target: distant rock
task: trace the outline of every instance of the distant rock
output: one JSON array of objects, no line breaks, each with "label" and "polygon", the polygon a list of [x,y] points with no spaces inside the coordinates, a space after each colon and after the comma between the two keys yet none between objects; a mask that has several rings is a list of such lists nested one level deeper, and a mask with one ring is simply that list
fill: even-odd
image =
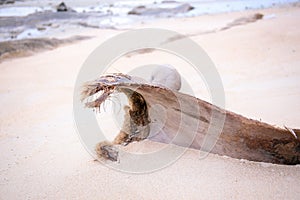
[{"label": "distant rock", "polygon": [[14,4],[16,2],[13,0],[0,0],[0,5],[10,4]]},{"label": "distant rock", "polygon": [[144,6],[138,6],[132,9],[132,10],[127,13],[130,15],[140,15],[148,9]]},{"label": "distant rock", "polygon": [[255,19],[253,20],[258,20],[263,18],[264,16],[264,15],[260,13],[255,13],[257,14],[254,14],[253,18]]},{"label": "distant rock", "polygon": [[177,13],[175,14],[179,13],[183,13],[188,12],[194,9],[194,7],[187,3],[181,5],[177,7],[176,6],[173,10]]},{"label": "distant rock", "polygon": [[257,13],[244,17],[239,18],[229,23],[224,27],[219,30],[221,31],[226,30],[236,26],[244,25],[249,23],[253,23],[259,20],[262,20],[264,16],[264,15],[260,13]]},{"label": "distant rock", "polygon": [[45,50],[51,50],[59,46],[76,42],[91,38],[92,37],[84,36],[72,36],[74,37],[64,39],[48,38],[23,39],[19,40],[6,41],[0,42],[0,62],[4,60],[5,59],[18,57],[22,57],[31,55],[36,52],[39,52]]},{"label": "distant rock", "polygon": [[130,15],[155,15],[168,14],[172,14],[174,15],[180,13],[184,13],[189,12],[189,11],[194,9],[194,7],[187,3],[185,3],[173,8],[169,8],[151,7],[147,8],[146,6],[138,6],[134,8],[130,11],[127,13]]},{"label": "distant rock", "polygon": [[64,12],[68,11],[68,8],[64,2],[62,2],[56,7],[58,13],[59,12]]},{"label": "distant rock", "polygon": [[264,19],[263,18],[264,15],[260,13],[255,13],[255,14],[244,17],[239,18],[228,24],[228,26],[232,26],[231,27],[233,26],[242,25],[255,22],[258,20]]},{"label": "distant rock", "polygon": [[164,0],[160,3],[179,3],[177,1],[173,0]]}]

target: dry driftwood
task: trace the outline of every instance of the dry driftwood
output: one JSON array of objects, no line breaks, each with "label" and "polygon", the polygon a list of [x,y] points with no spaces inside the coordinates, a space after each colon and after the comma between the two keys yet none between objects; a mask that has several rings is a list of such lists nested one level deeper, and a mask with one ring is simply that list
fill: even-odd
[{"label": "dry driftwood", "polygon": [[[210,152],[235,158],[274,163],[281,164],[296,164],[300,163],[300,130],[290,129],[281,129],[262,122],[246,118],[240,115],[222,109],[204,101],[191,96],[162,87],[147,84],[136,81],[134,77],[122,74],[114,74],[101,77],[95,81],[89,82],[83,87],[82,96],[82,101],[99,92],[101,95],[97,98],[85,103],[88,108],[99,108],[102,103],[114,92],[121,92],[127,95],[129,101],[129,105],[126,109],[126,116],[120,133],[112,143],[102,142],[97,145],[96,150],[98,156],[114,161],[118,160],[118,152],[113,146],[119,144],[126,145],[131,142],[146,139],[167,143],[171,143],[186,147],[205,150],[202,146],[207,139],[206,136],[210,126],[212,132],[220,129],[221,133]],[[163,110],[155,110],[155,105],[161,105]],[[157,130],[157,124],[164,124],[161,129]],[[226,117],[224,123],[222,123],[222,116]],[[163,120],[161,123],[157,122]]]}]

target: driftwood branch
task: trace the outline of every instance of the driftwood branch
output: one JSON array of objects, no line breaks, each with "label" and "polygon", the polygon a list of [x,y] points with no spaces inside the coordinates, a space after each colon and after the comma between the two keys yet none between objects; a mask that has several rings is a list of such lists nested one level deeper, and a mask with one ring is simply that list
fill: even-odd
[{"label": "driftwood branch", "polygon": [[[300,164],[300,149],[299,130],[278,128],[262,122],[246,118],[242,116],[229,111],[224,110],[204,101],[188,95],[162,87],[145,84],[135,81],[133,77],[121,74],[114,74],[112,75],[103,76],[96,80],[88,83],[83,87],[82,94],[83,100],[97,93],[101,94],[98,98],[88,101],[85,105],[90,108],[99,108],[102,103],[114,92],[121,92],[127,95],[130,104],[126,111],[126,114],[122,129],[116,139],[112,143],[103,142],[99,143],[95,149],[100,157],[104,155],[105,159],[116,161],[118,156],[113,146],[119,144],[126,145],[131,142],[146,139],[167,143],[171,143],[186,147],[198,149],[202,149],[205,142],[207,133],[211,130],[221,130],[221,134],[216,136],[216,143],[210,152],[235,158],[274,163],[281,164]],[[155,105],[161,105],[162,110],[155,109]],[[158,129],[158,124],[164,124]],[[164,113],[164,119],[160,116]],[[225,117],[223,122],[221,116]]]}]

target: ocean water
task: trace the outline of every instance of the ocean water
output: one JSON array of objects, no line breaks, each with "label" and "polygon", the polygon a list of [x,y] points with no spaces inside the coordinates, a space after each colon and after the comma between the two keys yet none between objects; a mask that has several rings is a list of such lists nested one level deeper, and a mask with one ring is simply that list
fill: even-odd
[{"label": "ocean water", "polygon": [[[230,12],[251,9],[266,8],[279,5],[290,3],[300,2],[300,0],[101,0],[103,1],[95,0],[64,0],[64,2],[74,10],[79,13],[86,12],[84,13],[90,12],[109,13],[116,16],[127,16],[128,12],[137,6],[145,6],[151,8],[173,8],[183,3],[188,3],[194,7],[195,9],[183,14],[178,14],[178,16],[195,16],[207,14]],[[14,4],[4,5],[0,6],[0,17],[15,16],[25,16],[36,12],[49,11],[55,11],[55,4],[50,0],[39,1],[37,0],[25,0],[23,1],[18,1]]]}]

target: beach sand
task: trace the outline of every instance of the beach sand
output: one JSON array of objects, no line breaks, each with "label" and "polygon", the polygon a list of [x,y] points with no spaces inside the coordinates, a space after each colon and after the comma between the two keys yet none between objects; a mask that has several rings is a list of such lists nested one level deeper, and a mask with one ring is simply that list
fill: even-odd
[{"label": "beach sand", "polygon": [[[109,168],[94,160],[83,147],[76,132],[72,112],[72,102],[75,80],[81,66],[89,54],[101,43],[123,31],[117,30],[94,30],[87,33],[95,38],[26,57],[7,60],[0,63],[0,89],[1,93],[0,134],[0,199],[184,199],[299,199],[300,173],[300,165],[288,166],[260,163],[234,159],[211,154],[205,159],[199,159],[197,150],[187,150],[185,154],[173,164],[155,172],[139,175],[119,172]],[[300,128],[299,120],[300,96],[300,21],[300,6],[287,6],[279,8],[202,16],[191,18],[163,19],[136,25],[137,28],[153,27],[170,29],[188,35],[202,47],[214,62],[223,81],[226,98],[226,109],[248,117],[282,127]],[[153,57],[163,63],[165,58],[156,56],[156,52],[125,57],[116,63],[116,67],[121,66],[138,65],[144,62],[153,63]],[[264,13],[265,18],[256,22],[234,27],[223,31],[211,32],[237,19],[255,13]],[[128,147],[140,151],[158,148],[162,145],[147,141],[133,144]],[[209,97],[201,83],[193,82],[197,96],[209,101]],[[181,62],[173,61],[175,65]],[[181,147],[171,146],[175,149]]]}]

